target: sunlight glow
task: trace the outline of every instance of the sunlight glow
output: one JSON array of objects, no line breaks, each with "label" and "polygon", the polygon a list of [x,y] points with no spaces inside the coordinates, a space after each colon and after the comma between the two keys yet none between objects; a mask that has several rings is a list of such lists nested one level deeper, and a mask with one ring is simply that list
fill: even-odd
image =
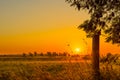
[{"label": "sunlight glow", "polygon": [[75,51],[76,52],[78,53],[82,51],[81,50],[80,48],[76,48]]}]

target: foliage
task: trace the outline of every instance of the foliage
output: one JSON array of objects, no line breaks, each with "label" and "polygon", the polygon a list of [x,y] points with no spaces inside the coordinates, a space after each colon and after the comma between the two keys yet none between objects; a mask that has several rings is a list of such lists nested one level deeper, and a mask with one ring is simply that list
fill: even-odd
[{"label": "foliage", "polygon": [[120,0],[66,0],[66,2],[67,2],[71,5],[69,6],[73,6],[75,7],[79,10],[86,10],[89,12],[87,13],[91,15],[91,16],[90,20],[83,21],[85,22],[78,27],[78,28],[83,29],[88,35],[88,37],[92,37],[94,34],[99,33],[99,31],[103,30],[106,34],[108,34],[107,38],[106,36],[106,41],[109,42],[111,42],[115,44],[119,44],[120,42],[120,5],[119,7],[120,3]]},{"label": "foliage", "polygon": [[118,54],[113,54],[109,53],[105,56],[101,57],[100,62],[108,64],[115,64],[120,65],[119,61],[120,55]]}]

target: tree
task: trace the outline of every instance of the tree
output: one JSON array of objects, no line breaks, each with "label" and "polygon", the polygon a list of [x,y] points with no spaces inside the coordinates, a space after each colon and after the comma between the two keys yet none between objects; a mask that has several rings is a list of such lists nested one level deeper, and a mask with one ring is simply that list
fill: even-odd
[{"label": "tree", "polygon": [[47,55],[48,56],[52,56],[52,53],[51,52],[47,52],[46,56]]},{"label": "tree", "polygon": [[30,52],[29,51],[29,56],[33,57],[33,54]]},{"label": "tree", "polygon": [[23,53],[22,56],[25,57],[27,56],[26,53]]},{"label": "tree", "polygon": [[37,52],[34,52],[34,56],[37,56],[38,55]]},{"label": "tree", "polygon": [[40,56],[44,56],[44,55],[41,51]]},{"label": "tree", "polygon": [[87,33],[87,37],[92,37],[92,59],[93,59],[92,61],[94,73],[95,73],[94,78],[95,80],[99,80],[100,79],[99,72],[99,37],[101,34],[101,30],[108,34],[108,37],[106,38],[107,42],[113,41],[111,42],[114,43],[120,43],[120,25],[119,27],[120,23],[120,0],[66,0],[66,2],[70,3],[70,6],[74,6],[79,10],[84,9],[82,10],[87,10],[90,15],[90,20],[83,21],[85,22],[82,24],[77,28],[82,29]]},{"label": "tree", "polygon": [[53,51],[52,56],[58,56],[58,55],[55,51],[54,53]]},{"label": "tree", "polygon": [[63,52],[63,56],[67,56],[68,53],[67,52]]}]

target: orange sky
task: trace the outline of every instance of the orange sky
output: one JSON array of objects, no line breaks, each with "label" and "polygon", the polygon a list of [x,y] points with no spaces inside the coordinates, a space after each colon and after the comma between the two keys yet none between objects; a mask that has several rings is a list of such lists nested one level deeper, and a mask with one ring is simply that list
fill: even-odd
[{"label": "orange sky", "polygon": [[[86,39],[85,33],[81,30],[78,30],[77,27],[80,24],[85,20],[89,18],[89,16],[86,11],[82,11],[80,12],[76,10],[72,7],[69,7],[69,4],[65,3],[65,0],[11,0],[13,1],[7,0],[1,0],[0,3],[0,12],[1,10],[0,17],[0,54],[8,54],[28,52],[35,52],[33,51],[41,52],[45,52],[49,51],[53,52],[54,51],[58,52],[62,52],[66,51],[69,52],[73,51],[75,53],[74,49],[75,50],[77,48],[81,48],[81,54],[86,53],[86,49],[90,54],[91,52],[91,39]],[[114,53],[119,53],[120,48],[115,45],[113,45],[109,43],[105,43],[103,38],[101,38],[101,42],[100,52],[103,53],[111,52]],[[66,45],[70,44],[70,46],[68,46]],[[86,41],[87,43],[87,44],[85,43]]]}]

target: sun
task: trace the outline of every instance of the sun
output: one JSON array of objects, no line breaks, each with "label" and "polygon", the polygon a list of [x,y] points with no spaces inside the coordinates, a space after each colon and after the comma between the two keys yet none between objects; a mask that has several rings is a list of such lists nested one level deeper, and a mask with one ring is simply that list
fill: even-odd
[{"label": "sun", "polygon": [[79,48],[75,48],[75,52],[77,53],[80,53],[81,51],[81,49]]}]

